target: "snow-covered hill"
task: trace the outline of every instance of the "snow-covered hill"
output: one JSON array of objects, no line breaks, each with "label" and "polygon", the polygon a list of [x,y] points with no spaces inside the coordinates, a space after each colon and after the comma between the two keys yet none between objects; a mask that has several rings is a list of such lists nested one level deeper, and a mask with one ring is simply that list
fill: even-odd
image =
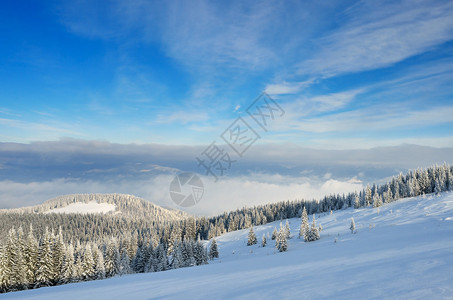
[{"label": "snow-covered hill", "polygon": [[34,206],[14,209],[1,209],[0,213],[91,213],[98,213],[119,215],[127,217],[140,218],[145,218],[149,220],[162,221],[170,221],[181,220],[190,216],[186,213],[179,210],[165,208],[161,207],[141,198],[132,195],[122,194],[73,194],[60,196],[46,201],[42,204]]},{"label": "snow-covered hill", "polygon": [[[267,247],[246,246],[248,229],[226,234],[218,238],[220,257],[208,265],[156,273],[138,274],[98,281],[93,281],[12,293],[2,295],[3,299],[223,299],[239,298],[246,299],[316,299],[322,298],[349,299],[413,298],[434,299],[453,299],[453,204],[453,192],[440,195],[404,199],[384,206],[378,209],[366,208],[356,210],[350,209],[317,216],[317,220],[324,228],[319,241],[306,243],[296,237],[301,223],[299,219],[290,219],[292,238],[287,252],[277,253],[270,238]],[[263,233],[267,236],[280,222],[276,222],[254,228],[260,241]],[[352,235],[349,229],[351,217],[355,219],[357,233]]]}]

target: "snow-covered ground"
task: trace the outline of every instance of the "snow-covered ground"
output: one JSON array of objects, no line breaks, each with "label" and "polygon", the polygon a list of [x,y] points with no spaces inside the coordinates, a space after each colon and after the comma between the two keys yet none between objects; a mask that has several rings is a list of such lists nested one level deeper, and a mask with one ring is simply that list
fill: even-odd
[{"label": "snow-covered ground", "polygon": [[[300,219],[290,219],[292,238],[289,242],[289,252],[279,253],[275,251],[274,241],[268,240],[268,246],[263,248],[258,245],[246,246],[248,230],[229,233],[218,238],[220,257],[208,265],[156,273],[138,274],[98,281],[87,282],[0,295],[1,299],[229,299],[233,298],[250,299],[317,299],[321,298],[348,299],[414,298],[419,299],[453,299],[453,193],[447,193],[440,196],[429,196],[401,200],[377,209],[367,208],[357,210],[349,209],[319,216],[317,220],[324,228],[319,241],[306,243],[297,238]],[[260,242],[263,233],[270,234],[274,227],[279,227],[279,221],[254,228]],[[356,220],[357,234],[351,234],[349,229],[351,217]]]},{"label": "snow-covered ground", "polygon": [[111,211],[115,211],[116,207],[114,204],[104,203],[98,203],[95,201],[91,201],[87,203],[78,202],[70,204],[64,207],[53,209],[46,212],[47,213],[80,213],[84,214],[101,213],[107,213]]}]

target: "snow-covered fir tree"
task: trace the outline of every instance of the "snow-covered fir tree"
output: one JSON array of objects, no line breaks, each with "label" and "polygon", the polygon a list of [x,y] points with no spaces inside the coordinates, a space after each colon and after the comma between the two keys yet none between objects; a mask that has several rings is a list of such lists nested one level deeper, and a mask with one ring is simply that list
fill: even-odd
[{"label": "snow-covered fir tree", "polygon": [[83,253],[82,266],[82,280],[88,281],[89,280],[93,280],[95,277],[95,262],[93,257],[91,245],[90,244],[86,244],[85,249]]},{"label": "snow-covered fir tree", "polygon": [[171,255],[171,264],[170,264],[172,269],[176,269],[184,267],[184,261],[182,251],[181,243],[178,242],[178,243],[174,245],[174,247],[173,251]]},{"label": "snow-covered fir tree", "polygon": [[355,222],[353,217],[352,216],[350,225],[349,229],[351,230],[351,233],[355,233],[356,227]]},{"label": "snow-covered fir tree", "polygon": [[275,247],[281,252],[287,251],[288,246],[287,241],[285,229],[283,227],[281,223],[280,224],[280,228],[277,234]]},{"label": "snow-covered fir tree", "polygon": [[357,192],[355,192],[354,195],[354,208],[360,208],[360,200],[359,196]]},{"label": "snow-covered fir tree", "polygon": [[33,288],[32,287],[36,281],[36,276],[38,261],[38,254],[39,246],[37,241],[33,233],[33,227],[30,223],[30,227],[26,242],[26,248],[24,252],[24,259],[26,274],[25,273],[26,278],[26,282],[29,288]]},{"label": "snow-covered fir tree", "polygon": [[215,239],[213,239],[211,243],[210,248],[209,255],[210,259],[218,258],[219,256],[218,248],[217,243]]},{"label": "snow-covered fir tree", "polygon": [[117,245],[116,241],[113,237],[109,242],[106,249],[105,258],[105,269],[106,275],[107,277],[111,277],[116,275],[119,274],[120,270],[120,256]]},{"label": "snow-covered fir tree", "polygon": [[365,206],[369,206],[372,202],[372,193],[371,189],[369,185],[368,184],[365,190]]},{"label": "snow-covered fir tree", "polygon": [[257,243],[257,239],[253,229],[253,227],[250,227],[249,233],[248,236],[247,246],[249,246],[253,245]]},{"label": "snow-covered fir tree", "polygon": [[274,240],[276,239],[278,233],[276,228],[274,226],[274,231],[273,229],[271,239]]},{"label": "snow-covered fir tree", "polygon": [[131,263],[128,253],[127,255],[127,251],[125,252],[123,252],[120,259],[119,270],[119,275],[131,274],[133,271],[131,267]]},{"label": "snow-covered fir tree", "polygon": [[301,217],[301,224],[299,232],[299,237],[303,237],[304,239],[304,241],[307,237],[308,232],[309,230],[309,226],[308,215],[305,207],[304,206],[303,211]]},{"label": "snow-covered fir tree", "polygon": [[309,230],[308,229],[307,239],[305,239],[306,242],[310,242],[315,241],[320,239],[320,236],[317,225],[316,226],[315,215],[313,215],[313,219],[312,224]]},{"label": "snow-covered fir tree", "polygon": [[290,239],[290,228],[288,220],[287,220],[285,225],[285,229],[284,230],[286,239]]},{"label": "snow-covered fir tree", "polygon": [[267,244],[267,242],[265,234],[263,234],[261,244],[262,247],[265,247]]},{"label": "snow-covered fir tree", "polygon": [[38,266],[36,278],[36,286],[51,286],[51,281],[54,276],[53,272],[54,268],[53,268],[52,245],[52,238],[50,233],[47,227],[39,248],[38,261]]}]

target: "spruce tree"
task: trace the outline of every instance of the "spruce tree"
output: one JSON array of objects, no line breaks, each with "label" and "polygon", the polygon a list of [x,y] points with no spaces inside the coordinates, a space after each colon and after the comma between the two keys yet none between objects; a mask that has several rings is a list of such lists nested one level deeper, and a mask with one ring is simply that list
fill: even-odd
[{"label": "spruce tree", "polygon": [[351,233],[354,233],[356,228],[354,219],[352,216],[351,221],[350,228],[349,228],[351,231]]},{"label": "spruce tree", "polygon": [[1,244],[0,247],[0,293],[8,292],[10,289],[11,284],[10,283],[11,271],[8,262],[7,263],[8,260],[5,247],[4,248]]},{"label": "spruce tree", "polygon": [[119,274],[120,270],[120,256],[117,245],[116,241],[113,237],[109,242],[106,249],[105,260],[105,269],[106,275],[107,277],[111,277],[116,275]]},{"label": "spruce tree", "polygon": [[249,246],[253,245],[257,243],[257,239],[253,229],[253,227],[250,227],[249,233],[248,236],[247,246]]},{"label": "spruce tree", "polygon": [[358,192],[355,192],[354,197],[354,208],[356,209],[360,208],[360,199],[358,194],[356,193]]},{"label": "spruce tree", "polygon": [[274,226],[274,229],[272,233],[271,239],[274,240],[276,239],[278,233],[276,228]]},{"label": "spruce tree", "polygon": [[320,235],[317,226],[316,227],[315,215],[313,215],[313,219],[312,224],[309,230],[307,235],[307,239],[305,239],[306,242],[310,242],[315,241],[319,239],[320,239]]},{"label": "spruce tree", "polygon": [[104,279],[106,276],[105,267],[104,256],[101,250],[97,249],[92,253],[96,253],[95,258],[96,256],[95,263],[95,279]]},{"label": "spruce tree", "polygon": [[85,247],[85,250],[83,254],[82,271],[82,279],[86,281],[92,280],[95,279],[95,264],[93,256],[92,251],[91,245],[87,243]]},{"label": "spruce tree", "polygon": [[214,239],[213,239],[210,246],[209,256],[211,260],[219,257],[219,254],[216,240]]},{"label": "spruce tree", "polygon": [[127,251],[126,251],[121,255],[119,267],[119,273],[117,274],[122,275],[134,273],[131,267],[131,262],[129,257],[127,253]]},{"label": "spruce tree", "polygon": [[55,236],[53,236],[52,241],[52,273],[51,282],[54,286],[55,285],[62,282],[62,268],[64,257],[64,247],[65,247],[63,239],[62,229],[60,226],[59,231],[59,233]]},{"label": "spruce tree", "polygon": [[139,246],[137,249],[134,259],[132,261],[132,269],[137,273],[141,273],[145,272],[145,266],[146,264],[144,256],[144,251],[143,246]]},{"label": "spruce tree", "polygon": [[367,185],[365,192],[365,206],[369,206],[371,204],[372,198],[372,193],[371,189],[369,185]]},{"label": "spruce tree", "polygon": [[287,250],[287,240],[285,230],[282,225],[281,223],[280,225],[280,229],[277,234],[275,247],[280,251],[278,252],[283,252]]},{"label": "spruce tree", "polygon": [[74,248],[72,244],[70,244],[65,247],[65,255],[63,264],[62,269],[62,275],[63,283],[68,283],[73,282],[76,276],[75,275],[75,269],[74,252]]},{"label": "spruce tree", "polygon": [[285,226],[285,237],[288,239],[290,239],[290,228],[288,220],[287,219]]},{"label": "spruce tree", "polygon": [[52,239],[51,235],[48,230],[48,228],[46,228],[40,247],[39,246],[38,262],[37,277],[36,275],[37,286],[50,286],[52,282],[52,278],[54,277],[53,270],[54,270],[53,266],[52,247]]},{"label": "spruce tree", "polygon": [[305,241],[307,238],[308,233],[309,229],[309,225],[308,216],[305,206],[303,209],[303,211],[301,217],[301,224],[299,233],[299,237],[303,237]]},{"label": "spruce tree", "polygon": [[174,245],[174,249],[172,254],[171,257],[171,268],[174,269],[184,267],[184,263],[182,251],[181,243],[178,242],[178,243]]},{"label": "spruce tree", "polygon": [[265,235],[266,234],[263,234],[262,239],[261,246],[264,247],[266,246],[267,242]]},{"label": "spruce tree", "polygon": [[35,237],[34,237],[32,224],[30,224],[30,229],[26,241],[26,248],[24,254],[24,260],[26,272],[25,277],[26,275],[26,282],[28,283],[28,287],[32,289],[32,287],[36,281],[36,277],[38,258],[38,243]]}]

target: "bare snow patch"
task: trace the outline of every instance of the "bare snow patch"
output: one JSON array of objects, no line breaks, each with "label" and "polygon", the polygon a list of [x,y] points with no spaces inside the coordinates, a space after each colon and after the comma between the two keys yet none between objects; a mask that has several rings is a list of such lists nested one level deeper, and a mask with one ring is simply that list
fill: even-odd
[{"label": "bare snow patch", "polygon": [[110,212],[115,211],[116,207],[114,204],[104,203],[97,203],[96,201],[92,201],[87,203],[78,202],[76,203],[72,203],[67,206],[50,210],[44,213],[52,213],[71,213],[92,214],[104,214]]}]

